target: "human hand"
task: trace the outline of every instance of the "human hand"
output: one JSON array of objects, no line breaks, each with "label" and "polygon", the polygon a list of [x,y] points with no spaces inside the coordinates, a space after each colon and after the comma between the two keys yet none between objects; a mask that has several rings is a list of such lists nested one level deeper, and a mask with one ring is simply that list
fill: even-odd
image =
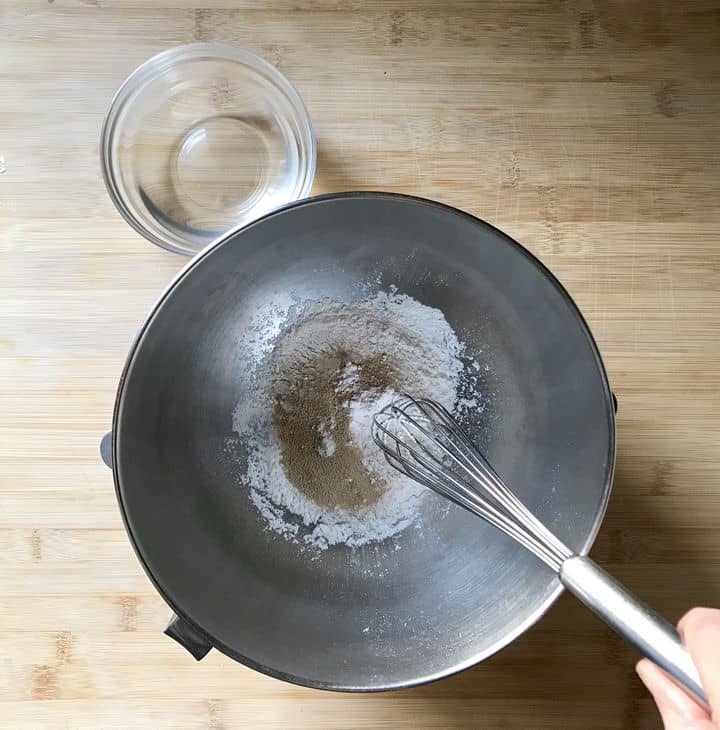
[{"label": "human hand", "polygon": [[711,709],[710,713],[701,707],[653,663],[647,659],[643,659],[636,665],[636,671],[652,695],[660,713],[666,730],[720,730],[720,610],[705,608],[693,608],[678,622],[678,630],[698,670],[703,688],[708,698]]}]

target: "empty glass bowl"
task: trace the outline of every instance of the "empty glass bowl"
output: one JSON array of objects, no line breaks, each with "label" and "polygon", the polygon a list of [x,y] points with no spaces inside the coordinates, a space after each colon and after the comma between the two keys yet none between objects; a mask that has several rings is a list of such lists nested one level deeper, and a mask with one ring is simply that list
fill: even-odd
[{"label": "empty glass bowl", "polygon": [[202,43],[172,48],[149,59],[131,74],[114,97],[104,123],[100,143],[103,176],[112,201],[129,224],[149,240],[171,251],[191,255],[227,231],[249,222],[272,209],[306,196],[312,185],[316,161],[316,144],[309,116],[297,91],[278,70],[254,54],[222,44]]}]

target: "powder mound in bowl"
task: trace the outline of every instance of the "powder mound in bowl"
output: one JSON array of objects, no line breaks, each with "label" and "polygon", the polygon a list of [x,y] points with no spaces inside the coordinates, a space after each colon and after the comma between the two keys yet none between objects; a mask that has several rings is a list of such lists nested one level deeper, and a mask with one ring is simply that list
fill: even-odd
[{"label": "powder mound in bowl", "polygon": [[[280,444],[281,460],[288,479],[299,491],[319,506],[331,510],[360,508],[377,502],[385,491],[385,482],[363,466],[361,449],[354,443],[350,432],[351,416],[350,403],[355,404],[359,398],[373,399],[390,388],[394,379],[384,356],[364,358],[338,349],[316,352],[294,369],[293,377],[276,384],[273,424]],[[348,369],[357,374],[356,382],[350,385],[346,376]]]},{"label": "powder mound in bowl", "polygon": [[372,416],[403,390],[433,398],[453,409],[461,374],[463,347],[441,312],[403,294],[381,292],[372,297],[352,303],[327,300],[308,302],[285,326],[254,375],[255,385],[234,410],[233,429],[248,449],[247,468],[241,479],[268,527],[288,537],[322,549],[337,542],[356,547],[394,535],[415,521],[428,490],[390,468],[371,436]]}]

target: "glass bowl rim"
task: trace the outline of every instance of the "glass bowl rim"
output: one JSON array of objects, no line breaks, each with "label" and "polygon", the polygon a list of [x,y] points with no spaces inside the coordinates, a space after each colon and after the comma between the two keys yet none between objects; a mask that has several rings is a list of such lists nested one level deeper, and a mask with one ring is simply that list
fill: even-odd
[{"label": "glass bowl rim", "polygon": [[[254,53],[225,43],[209,42],[199,42],[176,46],[165,50],[148,58],[131,72],[116,91],[107,110],[100,133],[100,156],[102,176],[109,196],[121,216],[134,230],[153,243],[171,252],[192,256],[205,248],[179,242],[162,237],[149,229],[131,210],[113,171],[113,159],[112,143],[115,136],[119,115],[147,83],[177,63],[185,61],[220,59],[231,61],[251,68],[270,81],[282,93],[287,97],[299,116],[299,130],[307,146],[308,153],[302,185],[296,197],[286,200],[285,204],[307,197],[313,184],[316,166],[317,144],[312,122],[302,97],[289,80],[273,65]],[[225,231],[218,234],[218,238],[228,235]]]}]

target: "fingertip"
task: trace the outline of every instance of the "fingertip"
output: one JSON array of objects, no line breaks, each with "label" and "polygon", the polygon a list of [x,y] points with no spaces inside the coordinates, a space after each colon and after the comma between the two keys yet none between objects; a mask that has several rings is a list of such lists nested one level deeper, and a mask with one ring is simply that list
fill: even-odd
[{"label": "fingertip", "polygon": [[644,658],[636,663],[636,672],[654,699],[666,727],[679,727],[684,723],[705,721],[709,718],[706,712],[698,705],[656,665],[648,659]]},{"label": "fingertip", "polygon": [[647,686],[647,680],[646,682],[647,673],[653,666],[651,662],[646,658],[642,658],[637,662],[635,666],[635,670],[637,674],[643,683]]},{"label": "fingertip", "polygon": [[647,658],[641,658],[636,664],[635,670],[644,683],[652,690],[654,687],[661,686],[670,681],[664,673],[659,668],[656,664]]},{"label": "fingertip", "polygon": [[717,620],[718,614],[717,609],[712,609],[704,607],[694,607],[689,610],[682,616],[677,625],[678,633],[684,638],[687,633],[708,624],[712,624]]},{"label": "fingertip", "polygon": [[710,707],[720,708],[720,652],[716,650],[720,645],[720,610],[702,607],[696,607],[689,610],[678,623],[678,631],[698,671],[701,683],[709,700]]}]

